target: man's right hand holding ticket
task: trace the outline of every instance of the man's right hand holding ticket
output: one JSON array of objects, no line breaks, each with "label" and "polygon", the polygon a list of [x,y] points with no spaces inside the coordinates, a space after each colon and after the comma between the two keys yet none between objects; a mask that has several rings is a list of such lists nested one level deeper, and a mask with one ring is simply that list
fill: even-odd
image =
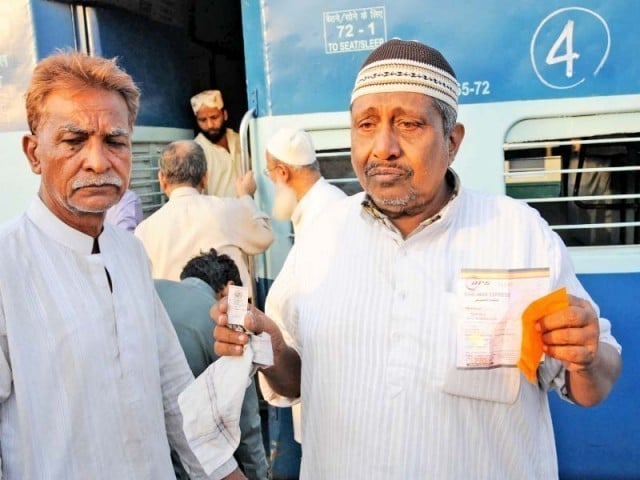
[{"label": "man's right hand holding ticket", "polygon": [[229,328],[227,315],[228,307],[228,297],[224,297],[213,306],[210,313],[213,320],[216,324],[213,334],[215,340],[214,349],[215,353],[220,356],[241,356],[245,347],[249,342],[251,333],[259,334],[265,332],[270,335],[273,349],[274,359],[273,366],[261,370],[273,390],[284,397],[295,398],[300,397],[300,379],[301,367],[300,358],[297,352],[287,345],[280,330],[276,324],[260,310],[249,303],[244,325],[247,333],[235,331]]}]

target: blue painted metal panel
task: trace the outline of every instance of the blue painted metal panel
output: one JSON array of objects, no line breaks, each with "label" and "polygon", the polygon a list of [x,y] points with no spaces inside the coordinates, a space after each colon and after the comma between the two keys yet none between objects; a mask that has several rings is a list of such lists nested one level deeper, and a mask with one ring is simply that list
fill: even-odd
[{"label": "blue painted metal panel", "polygon": [[0,89],[0,131],[26,129],[23,94],[27,87],[36,62],[47,56],[57,49],[75,48],[76,44],[72,8],[66,4],[44,0],[12,0],[0,6]]},{"label": "blue painted metal panel", "polygon": [[489,5],[483,0],[455,0],[446,4],[433,0],[380,0],[375,2],[331,0],[316,2],[264,1],[262,13],[257,3],[244,0],[243,19],[245,32],[261,31],[262,39],[250,33],[245,38],[249,95],[253,91],[265,92],[259,99],[259,115],[271,115],[348,110],[350,93],[357,70],[370,51],[380,42],[395,37],[420,40],[442,50],[455,68],[462,90],[461,103],[482,103],[513,100],[543,99],[636,93],[640,92],[640,59],[630,54],[638,48],[637,24],[640,17],[640,10],[630,8],[628,3],[603,0],[581,0],[579,8],[569,1],[547,2],[496,0]]},{"label": "blue painted metal panel", "polygon": [[137,125],[165,127],[193,128],[193,115],[188,102],[191,85],[186,47],[187,43],[187,34],[184,29],[152,21],[142,16],[117,9],[95,8],[98,23],[102,56],[109,57],[117,56],[121,65],[131,75],[142,90],[140,110],[137,121]]},{"label": "blue painted metal panel", "polygon": [[265,62],[263,33],[262,24],[262,12],[260,6],[260,2],[253,0],[242,0],[242,15],[246,78],[254,79],[248,87],[248,107],[256,109],[256,116],[262,115],[261,110],[265,111],[265,104],[267,96],[267,70]]},{"label": "blue painted metal panel", "polygon": [[37,55],[37,61],[47,56],[57,49],[72,48],[76,48],[72,11],[70,5],[44,0],[32,0],[31,3]]},{"label": "blue painted metal panel", "polygon": [[[119,57],[119,63],[134,78],[143,92],[137,124],[147,126],[193,128],[193,116],[187,100],[191,84],[186,50],[187,34],[184,29],[154,21],[121,9],[95,7],[98,28],[97,33],[102,57]],[[38,59],[42,58],[59,48],[76,48],[74,22],[71,5],[43,0],[32,0],[33,18]]]},{"label": "blue painted metal panel", "polygon": [[638,332],[640,325],[640,310],[638,306],[638,294],[640,290],[640,273],[609,275],[581,275],[580,280],[600,307],[602,316],[611,320],[613,332],[623,349],[623,372],[611,395],[600,405],[588,409],[577,407],[561,400],[553,393],[550,397],[561,479],[640,479],[640,393],[638,378],[640,370],[640,344]]},{"label": "blue painted metal panel", "polygon": [[21,131],[26,129],[26,123],[23,94],[27,87],[35,61],[34,36],[34,29],[31,21],[29,0],[16,0],[11,3],[0,4],[0,132],[15,131]]}]

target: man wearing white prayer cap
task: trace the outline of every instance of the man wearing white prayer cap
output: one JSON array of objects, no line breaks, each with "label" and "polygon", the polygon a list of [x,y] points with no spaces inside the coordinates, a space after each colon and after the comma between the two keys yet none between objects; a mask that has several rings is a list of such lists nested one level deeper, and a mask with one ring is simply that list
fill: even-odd
[{"label": "man wearing white prayer cap", "polygon": [[199,133],[194,140],[205,150],[209,178],[204,193],[221,197],[236,197],[236,180],[242,176],[242,164],[240,142],[238,134],[228,127],[228,113],[224,105],[224,101],[220,90],[205,90],[192,97],[190,101],[193,112],[196,117]]},{"label": "man wearing white prayer cap", "polygon": [[275,183],[275,194],[272,212],[273,217],[279,220],[292,220],[294,235],[299,236],[302,230],[314,223],[314,219],[325,211],[330,203],[345,197],[344,192],[327,181],[322,175],[316,158],[314,146],[310,135],[306,131],[290,128],[281,128],[269,140],[266,147],[266,156],[267,166],[264,173]]}]

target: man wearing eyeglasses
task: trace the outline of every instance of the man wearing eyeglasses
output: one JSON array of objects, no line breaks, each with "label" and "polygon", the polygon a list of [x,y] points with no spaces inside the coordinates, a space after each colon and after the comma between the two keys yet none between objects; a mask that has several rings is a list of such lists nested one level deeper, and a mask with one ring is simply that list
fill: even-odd
[{"label": "man wearing eyeglasses", "polygon": [[267,142],[266,155],[267,166],[263,172],[274,182],[275,190],[274,202],[272,210],[273,217],[278,220],[292,220],[294,234],[298,235],[309,226],[313,224],[313,220],[325,210],[329,204],[346,196],[344,192],[324,179],[320,171],[311,137],[306,131],[289,128],[282,128]]}]

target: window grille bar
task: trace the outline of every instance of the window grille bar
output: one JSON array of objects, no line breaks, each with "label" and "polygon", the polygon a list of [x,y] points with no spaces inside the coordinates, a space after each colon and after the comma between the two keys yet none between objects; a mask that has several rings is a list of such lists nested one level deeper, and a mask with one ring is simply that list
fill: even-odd
[{"label": "window grille bar", "polygon": [[633,222],[623,222],[601,223],[578,224],[564,225],[550,225],[552,229],[557,230],[568,230],[591,229],[618,228],[636,227],[640,226],[640,221]]},{"label": "window grille bar", "polygon": [[587,139],[580,139],[541,141],[522,142],[504,143],[502,148],[506,151],[510,151],[525,150],[537,148],[551,148],[559,146],[576,145],[605,145],[613,143],[627,143],[638,142],[640,141],[640,137],[635,136],[633,137],[611,138]]},{"label": "window grille bar", "polygon": [[[627,200],[640,199],[640,194],[614,194],[610,195],[577,196],[556,197],[538,198],[525,198],[519,199],[528,203],[541,203],[564,202],[584,201],[607,200]],[[631,203],[628,207],[632,207]]]}]

